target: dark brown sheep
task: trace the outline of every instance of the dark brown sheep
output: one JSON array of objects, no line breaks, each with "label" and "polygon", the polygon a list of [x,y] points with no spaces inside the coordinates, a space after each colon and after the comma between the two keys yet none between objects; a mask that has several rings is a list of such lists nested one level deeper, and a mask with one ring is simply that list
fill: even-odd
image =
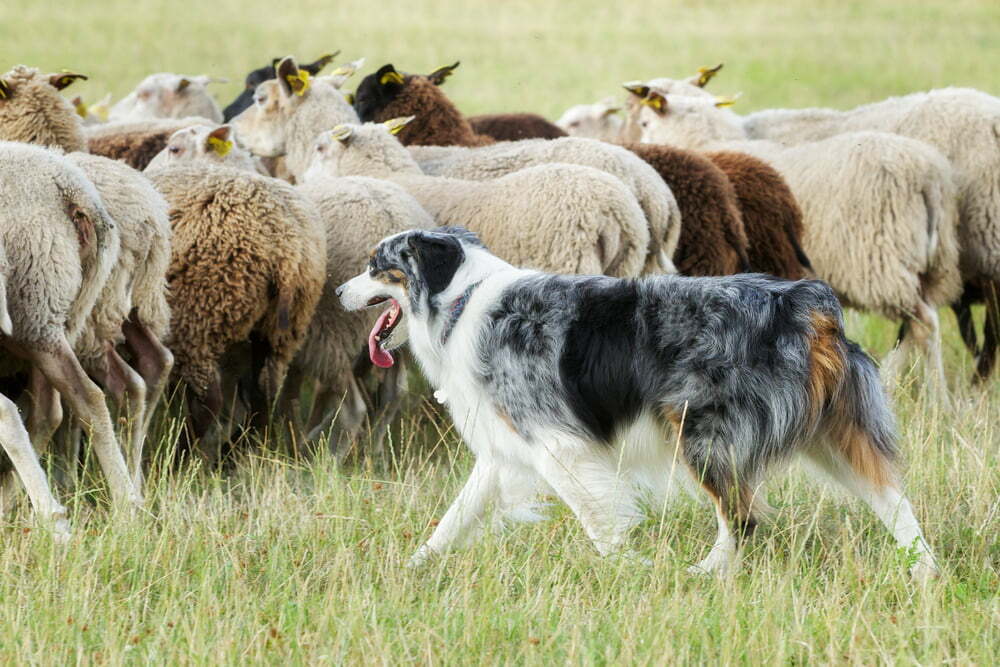
[{"label": "dark brown sheep", "polygon": [[472,116],[467,119],[474,132],[480,135],[486,135],[497,141],[514,141],[528,139],[552,139],[568,136],[566,132],[540,115],[529,113],[503,113]]},{"label": "dark brown sheep", "polygon": [[784,178],[766,162],[748,154],[730,151],[723,151],[704,154],[727,176],[735,191],[749,244],[748,257],[751,270],[794,280],[812,275],[812,268],[801,246],[803,230],[801,210]]}]

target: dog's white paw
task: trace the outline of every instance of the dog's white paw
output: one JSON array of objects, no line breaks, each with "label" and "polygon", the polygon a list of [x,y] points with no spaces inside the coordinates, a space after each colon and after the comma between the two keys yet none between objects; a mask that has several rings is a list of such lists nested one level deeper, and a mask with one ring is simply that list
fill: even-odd
[{"label": "dog's white paw", "polygon": [[911,578],[916,582],[922,584],[938,579],[942,574],[930,555],[923,555],[915,564],[911,566],[910,571]]},{"label": "dog's white paw", "polygon": [[726,549],[713,548],[708,555],[700,562],[687,568],[687,573],[702,576],[708,575],[724,576],[730,572],[734,559],[734,554]]},{"label": "dog's white paw", "polygon": [[411,556],[407,563],[407,568],[412,569],[417,569],[427,564],[436,553],[425,543]]}]

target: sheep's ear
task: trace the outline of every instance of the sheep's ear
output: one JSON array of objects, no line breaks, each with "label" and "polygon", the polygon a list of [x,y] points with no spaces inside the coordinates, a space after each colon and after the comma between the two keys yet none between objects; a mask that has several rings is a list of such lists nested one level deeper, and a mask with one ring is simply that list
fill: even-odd
[{"label": "sheep's ear", "polygon": [[723,108],[733,106],[738,100],[741,95],[741,92],[733,96],[715,96],[715,106],[718,108]]},{"label": "sheep's ear", "polygon": [[191,85],[191,80],[187,77],[183,77],[179,80],[174,92],[181,92],[187,89]]},{"label": "sheep's ear", "polygon": [[622,84],[624,89],[636,96],[640,98],[645,98],[650,91],[650,87],[639,81],[630,81]]},{"label": "sheep's ear", "polygon": [[71,100],[71,104],[73,105],[76,112],[81,118],[86,118],[88,114],[88,110],[87,106],[83,101],[81,96],[76,96]]},{"label": "sheep's ear", "polygon": [[667,100],[665,96],[654,90],[650,90],[645,97],[641,100],[640,104],[651,108],[659,114],[664,114],[667,109]]},{"label": "sheep's ear", "polygon": [[330,76],[339,76],[345,79],[348,78],[354,74],[364,65],[365,58],[363,57],[341,65],[331,72]]},{"label": "sheep's ear", "polygon": [[350,141],[353,136],[353,130],[350,126],[344,125],[339,125],[333,129],[330,134],[331,138],[346,146]]},{"label": "sheep's ear", "polygon": [[310,86],[310,76],[308,71],[298,68],[297,64],[292,56],[287,56],[278,64],[276,72],[279,83],[286,96],[296,95],[303,96],[308,90]]},{"label": "sheep's ear", "polygon": [[12,95],[12,91],[8,83],[2,79],[0,79],[0,100],[4,100],[9,99]]},{"label": "sheep's ear", "polygon": [[416,117],[411,115],[411,116],[393,118],[383,122],[383,125],[388,129],[391,134],[396,135],[409,123]]},{"label": "sheep's ear", "polygon": [[387,64],[380,68],[376,73],[376,78],[380,86],[401,85],[404,83],[404,77],[396,70],[392,64]]},{"label": "sheep's ear", "polygon": [[430,81],[439,86],[445,82],[445,81],[454,71],[460,64],[460,61],[456,61],[455,63],[449,66],[441,67],[431,73],[427,76]]},{"label": "sheep's ear", "polygon": [[714,67],[702,67],[697,70],[697,74],[689,80],[698,87],[705,87],[709,82],[723,67],[723,62]]},{"label": "sheep's ear", "polygon": [[345,101],[350,105],[353,106],[355,101],[355,94],[353,93],[346,93],[344,96]]},{"label": "sheep's ear", "polygon": [[49,83],[58,90],[62,90],[72,84],[75,80],[79,79],[88,80],[87,76],[80,74],[65,71],[50,75],[49,79]]},{"label": "sheep's ear", "polygon": [[304,64],[301,68],[307,71],[312,75],[316,75],[334,59],[341,52],[338,50],[329,54],[325,54],[312,63],[308,64]]},{"label": "sheep's ear", "polygon": [[206,150],[214,152],[221,157],[227,155],[233,147],[233,143],[230,139],[231,129],[230,125],[222,125],[208,134],[206,140]]}]

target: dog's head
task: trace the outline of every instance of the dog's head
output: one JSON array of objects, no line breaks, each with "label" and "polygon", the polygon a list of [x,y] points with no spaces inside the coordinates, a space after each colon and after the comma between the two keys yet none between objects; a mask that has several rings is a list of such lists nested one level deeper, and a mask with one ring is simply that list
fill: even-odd
[{"label": "dog's head", "polygon": [[408,338],[407,318],[439,309],[442,295],[454,292],[456,278],[467,259],[467,250],[483,247],[475,233],[459,228],[439,228],[432,231],[414,230],[395,235],[382,240],[371,254],[367,270],[339,287],[337,293],[345,309],[353,311],[386,303],[390,306],[378,317],[368,339],[370,357],[375,366],[390,367],[394,362],[390,351],[402,345]]}]

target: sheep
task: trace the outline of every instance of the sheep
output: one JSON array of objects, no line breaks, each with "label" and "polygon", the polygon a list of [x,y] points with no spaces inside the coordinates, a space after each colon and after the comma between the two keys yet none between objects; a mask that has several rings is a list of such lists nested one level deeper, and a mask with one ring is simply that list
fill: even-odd
[{"label": "sheep", "polygon": [[221,414],[224,400],[222,363],[236,345],[248,344],[253,382],[250,390],[256,423],[260,426],[269,415],[269,407],[278,396],[289,365],[303,341],[323,287],[326,267],[325,233],[310,202],[287,183],[227,167],[194,162],[176,164],[146,172],[170,205],[173,239],[171,263],[167,274],[171,312],[171,348],[175,357],[175,375],[188,386],[190,436],[201,439],[201,452],[211,461],[218,460],[217,440],[208,436]]},{"label": "sheep", "polygon": [[926,358],[934,391],[946,400],[936,307],[954,302],[962,288],[958,265],[956,189],[949,163],[937,150],[922,142],[887,133],[861,132],[835,136],[826,140],[786,148],[771,142],[747,141],[737,116],[708,97],[663,96],[655,105],[644,105],[628,120],[642,127],[642,140],[698,148],[710,146],[752,153],[768,161],[784,176],[802,207],[805,232],[803,243],[818,275],[829,282],[847,304],[903,321],[902,340],[887,364],[888,379],[897,379],[909,354],[919,348]]},{"label": "sheep", "polygon": [[[392,182],[362,177],[332,178],[322,175],[297,187],[315,206],[326,231],[327,274],[324,288],[304,341],[290,368],[285,403],[291,413],[295,410],[293,393],[301,383],[293,382],[292,377],[311,377],[318,386],[314,402],[319,418],[308,422],[307,440],[313,440],[328,429],[336,414],[336,432],[330,436],[331,443],[354,438],[364,423],[368,402],[353,368],[359,350],[364,350],[370,323],[365,317],[343,311],[335,294],[336,288],[354,275],[356,269],[367,261],[371,248],[387,236],[410,229],[434,227],[433,220],[405,190]],[[172,162],[208,161],[253,171],[250,155],[235,143],[222,157],[210,150],[185,150],[173,156]],[[392,397],[398,394],[405,377],[401,363],[397,363],[386,379],[381,414],[373,414],[375,433],[381,434],[396,408]],[[337,452],[342,456],[348,451],[341,447]],[[158,167],[155,160],[148,170]]]},{"label": "sheep", "polygon": [[227,81],[203,75],[191,76],[168,73],[157,73],[148,76],[131,92],[112,106],[109,113],[109,120],[113,122],[149,120],[159,118],[182,118],[196,116],[205,118],[215,123],[221,123],[223,119],[222,113],[214,99],[209,94],[206,87],[210,83]]},{"label": "sheep", "polygon": [[[736,193],[740,212],[748,241],[747,254],[751,270],[795,280],[812,275],[811,263],[801,247],[802,227],[801,210],[786,182],[776,170],[764,161],[750,155],[728,151],[705,153],[706,157],[726,175]],[[620,115],[623,106],[609,99],[590,105],[578,105],[568,110],[560,120],[572,136],[593,138],[618,143],[625,141],[626,126]],[[637,87],[626,83],[630,89]]]},{"label": "sheep", "polygon": [[400,129],[410,119],[400,119],[386,124],[340,125],[334,131],[321,134],[314,145],[314,161],[307,178],[320,171],[337,176],[357,175],[388,179],[404,187],[441,225],[464,225],[478,232],[497,254],[517,264],[536,267],[550,272],[638,276],[642,270],[650,237],[642,212],[632,194],[616,178],[591,168],[569,165],[539,165],[486,182],[465,181],[424,175],[411,155],[389,132]]},{"label": "sheep", "polygon": [[81,118],[84,126],[88,126],[100,124],[107,122],[110,110],[111,94],[109,93],[97,102],[89,105],[84,102],[81,96],[76,96],[70,101],[76,112]]},{"label": "sheep", "polygon": [[505,143],[479,148],[413,146],[410,151],[426,174],[468,180],[488,180],[531,166],[555,162],[593,167],[617,177],[630,189],[642,208],[648,223],[651,241],[643,273],[650,274],[677,271],[672,260],[682,228],[682,217],[673,193],[656,171],[639,157],[625,149],[586,139],[563,138],[552,140],[524,140],[515,144]]},{"label": "sheep", "polygon": [[146,169],[153,158],[163,150],[173,134],[186,128],[211,123],[206,119],[195,117],[179,119],[160,119],[132,122],[111,122],[99,125],[89,126],[84,129],[87,150],[91,153],[124,162],[134,169],[141,171]]},{"label": "sheep", "polygon": [[[678,270],[689,275],[720,275],[738,272],[747,268],[747,242],[734,191],[723,174],[707,160],[691,153],[664,147],[628,146],[655,169],[671,190],[679,208],[682,222],[676,255],[672,259]],[[388,65],[363,80],[357,91],[356,107],[363,121],[384,119],[391,109],[405,108],[420,114],[414,122],[400,133],[401,142],[410,146],[435,145],[451,142],[466,146],[480,146],[485,142],[469,133],[467,122],[437,86],[454,67],[441,69],[425,77],[411,75],[403,76]],[[572,150],[563,150],[558,159],[577,163]],[[650,237],[661,239],[655,220],[650,219]],[[493,151],[484,151],[484,167],[494,171],[493,165],[485,165]],[[518,149],[518,143],[500,150],[515,153]],[[650,255],[656,255],[655,244]],[[498,168],[493,173],[505,173]]]},{"label": "sheep", "polygon": [[563,129],[539,115],[530,113],[501,113],[497,114],[487,114],[468,117],[468,121],[475,134],[488,136],[497,141],[512,141],[528,139],[552,139],[569,136]]},{"label": "sheep", "polygon": [[285,157],[285,166],[293,179],[301,178],[310,163],[313,140],[319,132],[331,129],[339,124],[357,122],[357,115],[337,87],[320,79],[312,80],[306,71],[299,68],[290,55],[277,65],[278,79],[266,81],[258,86],[254,95],[254,104],[233,119],[232,124],[239,139],[256,155],[263,158]]},{"label": "sheep", "polygon": [[258,159],[238,147],[232,137],[231,126],[227,125],[214,126],[204,125],[195,125],[178,131],[171,135],[165,148],[152,159],[146,169],[153,170],[163,167],[173,162],[194,159],[205,159],[234,168],[253,172],[266,176],[270,175]]},{"label": "sheep", "polygon": [[[90,432],[94,449],[116,504],[142,505],[142,498],[131,479],[119,447],[103,393],[86,375],[73,349],[117,257],[120,243],[115,225],[93,185],[76,166],[56,152],[26,144],[0,142],[0,234],[9,262],[7,278],[8,307],[13,324],[12,335],[1,340],[6,350],[31,363],[30,385],[32,434],[50,434],[61,419],[60,394]],[[36,448],[45,444],[45,437],[37,438]]]},{"label": "sheep", "polygon": [[60,147],[67,151],[85,151],[86,147],[80,119],[69,101],[57,93],[77,79],[87,79],[85,75],[69,73],[42,74],[37,68],[18,65],[0,77],[0,141],[26,141],[43,146]]},{"label": "sheep", "polygon": [[[245,88],[223,111],[223,120],[227,123],[253,104],[254,92],[259,85],[265,81],[276,79],[276,68],[282,58],[274,58],[270,64],[252,71],[245,77]],[[331,76],[336,77],[331,83],[338,87],[358,70],[364,62],[363,58],[338,67]],[[340,52],[339,50],[329,54],[323,55],[312,63],[304,64],[299,67],[313,77],[317,76]]]},{"label": "sheep", "polygon": [[[142,488],[142,449],[155,409],[158,404],[173,364],[172,355],[162,342],[169,332],[170,311],[167,299],[166,273],[170,260],[170,228],[167,203],[146,177],[123,163],[84,153],[71,153],[66,156],[93,183],[109,213],[116,222],[121,248],[118,257],[74,349],[84,369],[114,397],[120,406],[127,405],[131,415],[131,437],[127,458],[134,485]],[[125,344],[132,359],[131,365],[125,362],[115,349]]]}]

